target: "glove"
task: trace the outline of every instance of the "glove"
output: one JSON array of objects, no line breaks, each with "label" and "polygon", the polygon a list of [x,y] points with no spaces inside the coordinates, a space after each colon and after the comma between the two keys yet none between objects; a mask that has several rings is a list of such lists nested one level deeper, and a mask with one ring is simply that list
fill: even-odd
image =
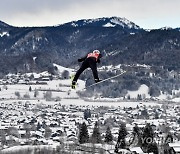
[{"label": "glove", "polygon": [[98,58],[97,63],[100,63],[100,59],[99,60]]},{"label": "glove", "polygon": [[82,59],[78,59],[78,62],[82,62],[83,60]]}]

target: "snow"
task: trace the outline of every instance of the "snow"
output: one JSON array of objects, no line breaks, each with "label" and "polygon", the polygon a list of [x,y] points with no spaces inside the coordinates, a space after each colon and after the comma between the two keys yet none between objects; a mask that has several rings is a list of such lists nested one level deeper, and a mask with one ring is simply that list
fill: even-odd
[{"label": "snow", "polygon": [[103,66],[98,69],[106,69],[107,68],[109,70],[113,68],[115,66],[111,65],[107,65],[109,66]]},{"label": "snow", "polygon": [[2,150],[2,152],[9,152],[13,151],[13,152],[17,151],[21,151],[29,149],[33,150],[34,149],[43,149],[45,148],[48,149],[46,148],[51,149],[56,148],[56,145],[50,145],[52,146],[48,145],[39,145],[35,146],[29,145],[25,145],[23,146],[15,146]]},{"label": "snow", "polygon": [[173,143],[169,143],[169,146],[172,147],[179,147],[180,149],[180,141]]},{"label": "snow", "polygon": [[[58,65],[54,63],[53,66],[57,67],[58,73],[60,74],[64,72],[64,71],[68,71],[70,75],[71,75],[75,74],[75,70],[70,68],[68,68]],[[50,76],[51,74],[47,71],[43,71],[45,72],[37,73],[26,73],[26,74],[28,77],[33,74],[35,78],[38,78],[44,76],[45,77],[46,76]],[[35,61],[37,57],[33,57],[33,61]],[[11,75],[10,73],[9,75]]]},{"label": "snow", "polygon": [[130,35],[135,35],[135,33],[130,33]]},{"label": "snow", "polygon": [[108,24],[103,25],[103,27],[114,27],[116,26],[110,23],[106,23]]},{"label": "snow", "polygon": [[134,148],[130,148],[130,150],[135,152],[139,154],[144,154],[144,153],[140,147],[132,147]]},{"label": "snow", "polygon": [[159,28],[162,30],[171,30],[173,28],[171,27],[166,26],[166,27]]},{"label": "snow", "polygon": [[142,67],[150,69],[152,67],[150,65],[142,64],[136,64],[137,67]]},{"label": "snow", "polygon": [[[47,81],[47,85],[31,85],[32,90],[30,93],[29,89],[30,85],[21,84],[11,85],[7,85],[7,90],[1,87],[1,91],[0,92],[1,98],[4,98],[3,103],[5,103],[9,104],[13,102],[17,102],[20,101],[24,104],[28,101],[26,100],[19,100],[16,95],[15,97],[15,92],[19,92],[21,97],[25,94],[29,94],[31,104],[45,104],[54,105],[58,103],[58,102],[51,101],[47,101],[43,99],[44,97],[44,91],[40,91],[40,90],[44,90],[53,89],[62,90],[62,92],[54,91],[52,91],[52,96],[53,98],[60,97],[61,99],[60,103],[63,105],[68,105],[89,106],[100,106],[119,107],[117,106],[126,107],[136,107],[141,104],[141,105],[152,106],[157,105],[157,103],[151,102],[140,102],[142,103],[136,102],[126,102],[119,98],[116,99],[112,98],[101,98],[86,100],[80,99],[76,91],[82,90],[85,86],[85,82],[81,80],[78,80],[77,90],[70,89],[71,82],[70,78],[65,80],[57,80]],[[132,98],[133,95],[137,97],[137,94],[143,93],[147,95],[148,91],[148,87],[146,85],[142,85],[137,92],[129,92]],[[39,89],[39,93],[38,97],[34,100],[34,89]]]},{"label": "snow", "polygon": [[[64,130],[63,125],[69,127],[66,134],[71,136],[72,132],[77,133],[76,129],[73,115],[78,115],[78,119],[75,121],[82,123],[83,121],[83,117],[84,113],[78,110],[75,112],[73,112],[74,107],[79,107],[83,109],[90,108],[106,106],[114,109],[128,107],[136,108],[137,106],[141,107],[148,106],[162,106],[157,102],[150,101],[146,102],[130,101],[125,101],[121,98],[98,98],[94,99],[84,100],[78,96],[77,92],[85,87],[85,82],[81,80],[78,80],[78,84],[76,90],[71,89],[70,84],[71,86],[71,79],[54,79],[51,81],[46,81],[47,85],[36,84],[28,85],[24,84],[6,85],[7,86],[0,85],[1,90],[0,93],[0,98],[5,98],[0,100],[0,106],[7,106],[8,113],[13,115],[17,114],[17,116],[13,116],[8,122],[8,124],[17,125],[17,120],[21,120],[25,119],[26,123],[31,120],[26,117],[34,117],[38,115],[31,110],[38,106],[47,107],[48,105],[47,111],[48,109],[47,115],[50,117],[44,121],[49,125],[51,121],[51,123],[56,123],[51,115],[55,111],[56,107],[61,105],[66,107],[67,111],[61,111],[57,109],[59,118],[62,119],[59,113],[63,113],[64,116],[63,121],[61,128],[52,128],[53,133],[57,130]],[[146,97],[150,97],[148,93],[149,88],[144,84],[139,87],[138,91],[128,91],[128,94],[135,97],[139,94],[146,95]],[[22,150],[29,148],[33,150],[36,146],[29,145],[31,146],[25,145],[27,146],[16,146],[2,150],[5,152],[8,152]],[[158,125],[159,123],[163,123],[165,121],[162,119],[152,120],[134,119],[134,122],[144,125],[146,122],[151,123]],[[38,140],[43,140],[43,142],[50,145],[37,146],[39,148],[55,148],[60,143],[50,140],[45,140],[44,138]],[[52,90],[52,98],[59,97],[62,99],[57,101],[53,100],[47,101],[44,98],[44,94],[48,90]],[[67,68],[54,64],[58,69],[59,72],[63,72],[65,69],[71,73],[75,70]],[[18,91],[22,97],[26,93],[30,95],[29,99],[18,98],[15,95],[15,91]],[[30,73],[25,75],[31,76],[29,75],[33,74],[40,77],[43,75],[48,76],[48,72],[43,72],[41,73]],[[26,110],[22,116],[20,113],[15,113],[23,110],[25,104],[28,104],[30,110]],[[35,98],[33,97],[35,88],[39,90],[39,95]],[[103,145],[105,149],[110,149],[110,150],[114,149],[114,146],[110,145]],[[104,119],[114,114],[106,112]],[[36,131],[35,133],[42,136],[42,131]],[[127,124],[127,127],[132,130],[132,124]],[[42,117],[38,117],[37,120],[41,122],[43,121]],[[103,144],[97,144],[96,147],[101,147]],[[26,132],[21,130],[20,134],[24,134]],[[32,91],[28,91],[30,86],[32,87]],[[137,148],[134,148],[134,150],[141,151]],[[21,108],[15,107],[19,105],[21,106]],[[109,66],[108,69],[112,69],[110,68],[114,66]],[[115,66],[119,68],[121,65]],[[71,106],[73,110],[69,110]],[[121,114],[123,114],[123,110],[121,110]],[[16,121],[16,123],[13,124],[13,121]],[[11,107],[13,108],[11,114]],[[9,74],[10,77],[13,74]],[[43,111],[39,111],[39,115],[40,113]],[[1,126],[2,129],[5,126]],[[118,130],[115,131],[118,132]]]},{"label": "snow", "polygon": [[169,143],[169,146],[172,147],[173,147],[173,148],[177,153],[180,152],[180,142],[179,141],[174,143]]},{"label": "snow", "polygon": [[112,19],[111,18],[111,22],[121,26],[123,27],[128,26],[130,28],[140,29],[138,28],[140,27],[136,26],[136,25],[125,18],[121,18],[115,17]]},{"label": "snow", "polygon": [[[83,90],[85,87],[85,82],[81,80],[78,80],[78,84],[76,90],[74,90],[70,88],[72,80],[68,79],[55,79],[51,81],[46,81],[47,84],[36,84],[35,85],[36,81],[30,81],[35,84],[29,85],[24,84],[27,83],[23,80],[20,80],[21,84],[2,86],[0,86],[1,90],[0,93],[1,97],[0,98],[13,100],[18,100],[17,95],[16,97],[15,92],[19,92],[22,99],[25,94],[30,95],[30,99],[34,99],[34,90],[37,89],[39,93],[37,99],[41,100],[44,99],[44,93],[49,90],[53,90],[52,93],[52,97],[54,98],[58,98],[62,99],[62,102],[64,102],[68,104],[85,105],[83,104],[92,105],[101,105],[105,106],[109,104],[111,106],[128,106],[129,103],[133,106],[135,107],[139,104],[137,102],[122,102],[124,101],[122,97],[116,98],[103,98],[99,96],[84,99],[83,101],[76,92]],[[125,97],[128,98],[130,95],[130,98],[136,100],[139,94],[140,95],[142,99],[151,99],[151,97],[149,94],[149,88],[147,85],[143,84],[139,87],[139,89],[135,91],[128,91]],[[161,92],[160,96],[156,97],[157,100],[167,100],[167,98],[171,98],[172,101],[176,102],[180,102],[180,98],[176,98],[176,93],[177,95],[180,91],[180,90],[175,90],[171,92],[175,95],[170,96]],[[74,74],[75,74],[75,70],[70,68],[63,67],[56,64],[52,64],[57,67],[59,74],[63,73],[65,70],[69,72],[70,76]],[[34,78],[47,77],[47,78],[51,75],[46,71],[39,73],[27,73],[26,76],[29,77],[33,74]],[[103,66],[99,68],[99,71],[107,70],[107,69],[112,71],[117,70],[121,70],[121,65],[113,66],[114,65],[111,65],[107,66]],[[144,68],[148,68],[151,66],[141,64],[137,64],[137,66],[144,67]],[[12,74],[7,74],[8,78],[15,75]],[[32,90],[30,93],[29,89],[30,86],[31,86]],[[34,61],[37,57],[33,57]]]},{"label": "snow", "polygon": [[179,154],[180,150],[180,146],[178,147],[174,147],[172,148],[176,151],[174,152],[178,152]]},{"label": "snow", "polygon": [[136,107],[141,105],[144,106],[154,106],[158,105],[158,103],[152,102],[135,102],[131,101],[127,102],[126,101],[112,102],[91,101],[87,101],[80,99],[69,99],[71,100],[66,99],[62,99],[61,102],[62,105],[70,105],[74,104],[72,105],[85,106],[101,106],[116,107],[131,107],[136,108]]},{"label": "snow", "polygon": [[166,120],[164,119],[151,119],[153,120],[145,119],[146,120],[140,119],[136,119],[136,121],[135,119],[133,123],[136,124],[134,123],[139,124],[146,125],[147,123],[156,125],[157,126],[160,124],[162,124],[166,122]]},{"label": "snow", "polygon": [[29,75],[33,74],[35,78],[38,78],[42,76],[46,77],[44,76],[49,76],[51,74],[47,72],[49,71],[43,71],[45,72],[37,73],[28,73],[25,75],[31,76]]},{"label": "snow", "polygon": [[106,18],[98,18],[96,19],[89,19],[85,20],[85,23],[90,23],[97,22],[101,20],[104,20]]},{"label": "snow", "polygon": [[[103,27],[115,27],[119,25],[120,26],[124,27],[128,27],[130,29],[134,28],[135,29],[140,29],[140,27],[136,25],[132,22],[126,19],[127,18],[114,17],[110,17],[108,18],[102,18],[88,19],[84,19],[76,21],[73,21],[68,23],[62,24],[64,25],[69,24],[74,27],[90,25],[95,23],[95,24],[99,22],[99,23],[103,22],[105,24],[103,25],[99,24]],[[107,23],[104,22],[108,21],[107,22]],[[80,21],[80,26],[79,24]]]},{"label": "snow", "polygon": [[75,27],[79,26],[75,23],[73,21],[71,25],[74,27]]},{"label": "snow", "polygon": [[34,51],[36,47],[34,41],[33,42],[32,48]]},{"label": "snow", "polygon": [[124,24],[129,24],[129,22],[124,22],[126,20],[123,21],[123,23],[121,18],[115,18],[111,20],[111,22],[121,26],[124,27],[126,25]]},{"label": "snow", "polygon": [[162,90],[161,93],[157,98],[160,100],[166,100],[167,99],[167,95],[162,93]]},{"label": "snow", "polygon": [[[79,98],[79,97],[76,92],[81,89],[85,88],[85,82],[81,80],[78,80],[78,84],[76,90],[71,90],[70,86],[71,84],[71,80],[69,79],[66,79],[62,80],[58,80],[46,81],[47,83],[47,85],[40,85],[36,84],[34,85],[18,84],[14,85],[0,86],[1,89],[0,94],[0,98],[6,99],[10,99],[10,102],[12,102],[11,98],[12,99],[16,100],[18,99],[16,95],[15,96],[15,92],[19,92],[20,96],[22,97],[26,94],[27,94],[31,97],[29,98],[32,99],[34,95],[34,91],[36,88],[39,92],[38,99],[43,99],[44,97],[44,91],[42,90],[48,90],[50,89],[57,90],[52,92],[52,97],[57,98],[55,97],[67,98],[65,99],[74,98],[75,99]],[[37,73],[33,73],[33,74],[35,78],[41,77],[42,75],[47,76],[50,74],[47,72],[43,72],[38,74]],[[29,88],[31,85],[32,90],[30,93]],[[29,73],[28,75],[29,77],[32,73]],[[31,100],[32,102],[35,100]],[[67,94],[70,93],[70,95]],[[34,101],[37,102],[37,100]],[[7,86],[7,91],[6,89]],[[5,99],[4,101],[6,101]],[[62,69],[61,70],[62,72]]]},{"label": "snow", "polygon": [[34,61],[38,58],[37,57],[33,57],[33,61],[36,62]]},{"label": "snow", "polygon": [[0,37],[7,36],[9,36],[9,33],[7,32],[2,32],[1,34],[0,32]]},{"label": "snow", "polygon": [[174,102],[180,103],[178,102],[180,102],[180,98],[175,98],[171,100]]},{"label": "snow", "polygon": [[119,70],[123,72],[123,69],[121,69],[121,64],[114,66],[113,65],[103,66],[98,68],[98,71],[106,70],[107,71],[112,71],[110,72],[114,71]]},{"label": "snow", "polygon": [[151,98],[151,96],[149,94],[149,87],[147,85],[143,84],[142,84],[137,91],[128,91],[127,95],[126,96],[126,97],[130,96],[130,98],[132,98],[136,99],[138,95],[141,95],[142,97],[145,96],[145,98]]},{"label": "snow", "polygon": [[65,71],[65,70],[69,72],[71,76],[72,75],[75,74],[75,70],[73,69],[67,68],[56,64],[52,64],[56,67],[57,67],[59,73],[61,73]]},{"label": "snow", "polygon": [[149,32],[153,29],[144,29],[145,31]]}]

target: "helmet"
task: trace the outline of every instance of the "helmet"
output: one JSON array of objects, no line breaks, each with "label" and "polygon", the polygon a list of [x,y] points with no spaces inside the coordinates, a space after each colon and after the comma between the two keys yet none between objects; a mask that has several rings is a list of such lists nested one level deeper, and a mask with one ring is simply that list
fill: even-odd
[{"label": "helmet", "polygon": [[100,51],[98,50],[94,50],[93,53],[97,53],[100,54]]}]

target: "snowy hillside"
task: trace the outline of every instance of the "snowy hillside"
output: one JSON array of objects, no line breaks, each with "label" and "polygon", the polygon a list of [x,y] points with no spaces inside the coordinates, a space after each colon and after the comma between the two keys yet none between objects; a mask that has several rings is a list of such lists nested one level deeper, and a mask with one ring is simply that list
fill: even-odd
[{"label": "snowy hillside", "polygon": [[[140,29],[140,27],[136,25],[132,22],[126,19],[126,18],[112,17],[110,20],[110,22],[104,25],[102,26],[107,27],[111,27],[112,26],[113,27],[118,26],[127,27],[131,29],[132,28],[136,29]],[[109,26],[107,26],[107,24],[111,25]]]},{"label": "snowy hillside", "polygon": [[57,68],[57,72],[60,74],[61,74],[65,71],[68,71],[70,75],[71,75],[75,74],[75,70],[70,68],[67,68],[56,64],[52,64]]},{"label": "snowy hillside", "polygon": [[0,37],[7,36],[9,36],[9,33],[7,32],[2,32],[1,34],[0,32]]},{"label": "snowy hillside", "polygon": [[138,95],[141,95],[141,97],[148,98],[150,98],[149,91],[149,87],[148,86],[143,84],[144,85],[141,85],[137,91],[128,91],[127,95],[125,96],[128,97],[129,96],[131,98],[136,99]]}]

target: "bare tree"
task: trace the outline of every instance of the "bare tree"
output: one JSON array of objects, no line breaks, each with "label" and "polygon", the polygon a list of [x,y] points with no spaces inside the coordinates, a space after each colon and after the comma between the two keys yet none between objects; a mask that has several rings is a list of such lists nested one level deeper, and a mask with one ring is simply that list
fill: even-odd
[{"label": "bare tree", "polygon": [[52,92],[51,91],[47,91],[44,95],[44,97],[46,100],[47,101],[51,101],[52,99]]}]

